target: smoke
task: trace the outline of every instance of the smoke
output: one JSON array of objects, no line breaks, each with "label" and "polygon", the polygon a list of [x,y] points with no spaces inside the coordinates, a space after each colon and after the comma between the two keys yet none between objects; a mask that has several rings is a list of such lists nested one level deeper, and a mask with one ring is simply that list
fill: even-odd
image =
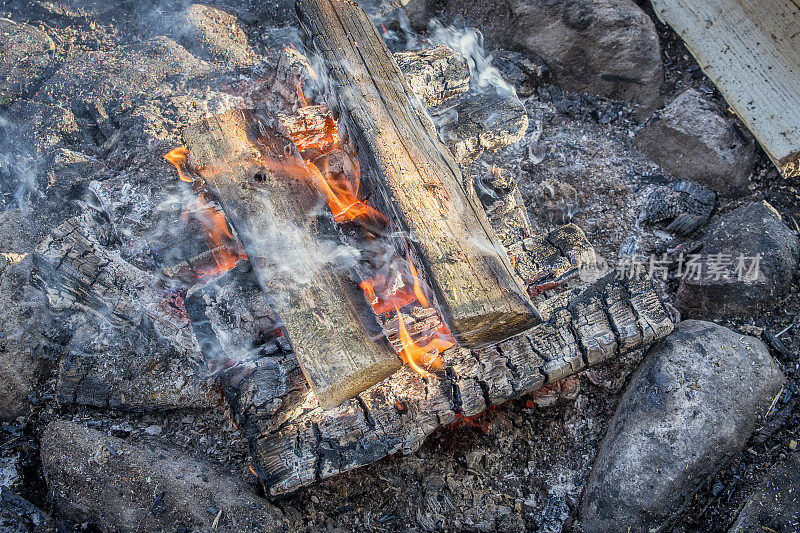
[{"label": "smoke", "polygon": [[429,39],[432,43],[445,45],[461,53],[467,60],[470,72],[470,90],[485,91],[493,88],[501,93],[516,95],[516,89],[504,80],[500,72],[492,63],[492,56],[485,49],[482,35],[477,29],[465,28],[460,29],[453,26],[445,27],[433,19],[429,24]]},{"label": "smoke", "polygon": [[20,124],[11,121],[5,116],[0,116],[0,209],[15,206],[19,208],[23,215],[28,215],[32,207],[32,203],[44,197],[38,186],[38,177],[43,164],[43,159],[31,145],[26,140]]}]

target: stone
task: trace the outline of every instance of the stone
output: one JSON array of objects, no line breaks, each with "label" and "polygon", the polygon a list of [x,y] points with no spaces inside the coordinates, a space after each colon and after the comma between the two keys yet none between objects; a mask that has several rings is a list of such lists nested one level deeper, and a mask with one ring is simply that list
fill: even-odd
[{"label": "stone", "polygon": [[676,299],[676,305],[686,316],[697,318],[722,318],[736,316],[750,316],[759,310],[771,308],[778,304],[788,291],[798,266],[798,256],[800,249],[797,236],[783,222],[777,211],[765,201],[745,205],[712,220],[699,240],[703,244],[694,266],[687,258]]},{"label": "stone", "polygon": [[246,68],[257,64],[260,60],[259,56],[255,53],[249,43],[246,35],[238,23],[237,17],[218,8],[200,4],[192,4],[182,14],[178,21],[179,27],[185,28],[183,43],[192,50],[198,49],[212,61],[233,68]]},{"label": "stone", "polygon": [[51,38],[45,33],[30,25],[13,21],[6,18],[0,18],[0,106],[7,106],[16,99],[34,90],[51,67],[51,62],[55,55],[55,46]]},{"label": "stone", "polygon": [[[238,477],[207,461],[196,459],[179,450],[152,443],[136,446],[122,440],[65,420],[57,420],[44,427],[41,448],[42,469],[49,488],[53,506],[61,516],[78,523],[86,522],[104,531],[174,531],[178,530],[207,531],[278,531],[284,528],[282,512],[259,497]],[[207,513],[208,506],[217,509],[217,514]]]},{"label": "stone", "polygon": [[658,36],[652,20],[631,0],[587,0],[547,1],[501,0],[490,2],[464,2],[457,0],[438,2],[431,0],[412,0],[405,7],[414,26],[426,26],[430,18],[438,16],[447,24],[466,25],[479,28],[490,47],[523,52],[534,58],[541,58],[546,64],[555,82],[567,89],[596,94],[641,105],[644,111],[651,112],[656,107],[663,76]]},{"label": "stone", "polygon": [[641,366],[634,375],[609,425],[585,487],[580,512],[584,532],[660,530],[711,475],[728,460],[739,455],[753,432],[767,413],[785,381],[779,366],[761,341],[708,322],[689,320],[679,324],[674,333],[651,348]]},{"label": "stone", "polygon": [[745,533],[755,531],[794,531],[800,523],[800,454],[792,453],[788,458],[774,466],[765,480],[748,499],[729,533]]},{"label": "stone", "polygon": [[49,360],[44,355],[47,345],[42,333],[49,319],[44,295],[31,286],[32,266],[32,255],[25,253],[18,253],[2,246],[0,241],[0,384],[0,420],[8,421],[27,414],[29,409],[28,397],[35,391],[37,385],[51,366]]},{"label": "stone", "polygon": [[749,176],[755,162],[755,140],[733,119],[725,117],[718,112],[717,106],[693,88],[684,92],[655,115],[647,125],[637,133],[635,142],[637,147],[674,178],[692,180],[721,194],[729,196],[740,196],[748,193]]}]

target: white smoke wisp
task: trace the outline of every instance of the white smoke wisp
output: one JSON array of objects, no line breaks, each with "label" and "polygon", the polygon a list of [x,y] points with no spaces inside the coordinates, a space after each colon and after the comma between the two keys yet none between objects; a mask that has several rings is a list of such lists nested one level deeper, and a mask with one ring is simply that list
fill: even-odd
[{"label": "white smoke wisp", "polygon": [[470,73],[470,85],[473,90],[488,90],[492,88],[499,91],[516,95],[516,91],[514,87],[504,80],[499,70],[492,63],[492,56],[485,49],[482,35],[478,30],[471,28],[460,29],[452,26],[444,27],[437,20],[432,20],[429,24],[429,40],[434,44],[439,44],[447,46],[461,53],[467,60]]},{"label": "white smoke wisp", "polygon": [[10,197],[20,210],[23,215],[29,215],[33,203],[45,196],[39,188],[37,178],[43,163],[43,159],[34,148],[29,145],[21,131],[22,125],[11,121],[0,115],[0,207],[7,202],[6,197]]}]

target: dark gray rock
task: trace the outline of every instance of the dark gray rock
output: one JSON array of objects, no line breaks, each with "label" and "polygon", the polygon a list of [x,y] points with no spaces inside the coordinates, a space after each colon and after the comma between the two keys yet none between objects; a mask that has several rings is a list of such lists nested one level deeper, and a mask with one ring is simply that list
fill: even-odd
[{"label": "dark gray rock", "polygon": [[33,90],[52,66],[51,62],[55,54],[55,45],[49,36],[35,27],[3,18],[0,21],[0,106],[5,106],[21,96]]},{"label": "dark gray rock", "polygon": [[624,100],[643,106],[643,111],[650,112],[656,107],[663,76],[658,37],[652,20],[631,0],[586,0],[548,1],[501,0],[486,2],[411,0],[405,7],[415,27],[425,26],[433,16],[440,16],[445,23],[465,23],[469,26],[479,28],[490,46],[523,52],[542,59],[547,65],[555,81],[565,88]]},{"label": "dark gray rock", "polygon": [[755,155],[755,143],[752,137],[741,128],[736,121],[722,116],[716,106],[695,89],[688,89],[653,117],[650,123],[636,135],[636,146],[666,171],[678,179],[689,179],[704,185],[721,194],[732,196],[746,194]]},{"label": "dark gray rock", "polygon": [[793,453],[784,461],[774,466],[767,478],[748,499],[729,533],[743,533],[763,531],[778,531],[782,532],[795,531],[800,523],[800,457],[799,453]]},{"label": "dark gray rock", "polygon": [[255,65],[260,59],[250,46],[246,35],[240,26],[236,16],[214,7],[201,4],[193,4],[186,9],[177,20],[178,26],[185,29],[184,43],[190,50],[200,50],[210,60],[232,68],[246,68]]},{"label": "dark gray rock", "polygon": [[681,323],[673,334],[651,348],[622,398],[601,445],[583,495],[581,518],[584,532],[635,531],[656,530],[667,522],[698,489],[702,483],[729,459],[738,455],[783,386],[784,376],[762,341],[707,322],[690,320]]},{"label": "dark gray rock", "polygon": [[174,531],[182,529],[205,531],[277,531],[283,528],[282,513],[266,501],[256,496],[251,488],[219,467],[191,457],[181,451],[152,444],[134,446],[122,440],[68,421],[58,420],[49,424],[42,432],[41,450],[42,468],[50,490],[53,504],[60,515],[76,522],[88,522],[103,531]]},{"label": "dark gray rock", "polygon": [[746,205],[712,220],[701,238],[702,248],[693,265],[687,258],[677,295],[676,306],[687,316],[697,318],[721,318],[735,316],[750,316],[759,309],[768,309],[778,304],[788,291],[798,266],[798,256],[800,249],[797,236],[784,224],[776,210],[766,201]]}]

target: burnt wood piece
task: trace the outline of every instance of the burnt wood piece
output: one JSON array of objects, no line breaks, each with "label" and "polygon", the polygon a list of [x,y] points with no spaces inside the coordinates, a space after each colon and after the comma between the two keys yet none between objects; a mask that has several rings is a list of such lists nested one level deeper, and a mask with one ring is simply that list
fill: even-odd
[{"label": "burnt wood piece", "polygon": [[210,186],[240,238],[251,262],[256,278],[281,319],[297,357],[322,407],[335,406],[396,372],[402,366],[399,358],[386,339],[351,270],[339,256],[349,251],[339,243],[333,217],[313,214],[329,212],[319,207],[319,198],[308,181],[308,171],[290,141],[276,134],[246,111],[233,110],[190,127],[183,133],[190,153],[190,165]]},{"label": "burnt wood piece", "polygon": [[645,346],[671,332],[674,324],[649,279],[644,274],[640,278],[620,280],[608,276],[580,291],[566,291],[539,306],[545,322],[519,335],[494,345],[475,350],[453,348],[443,353],[446,375],[444,379],[424,379],[405,368],[391,377],[332,410],[320,410],[315,404],[300,370],[291,354],[263,358],[255,362],[234,367],[226,380],[226,393],[250,445],[254,466],[270,497],[287,494],[303,486],[373,462],[396,452],[409,453],[417,449],[426,437],[438,427],[451,423],[457,415],[470,416],[496,405],[531,392],[590,366]]},{"label": "burnt wood piece", "polygon": [[450,152],[439,140],[435,129],[408,85],[399,67],[379,35],[370,17],[354,3],[344,0],[300,0],[296,5],[306,41],[322,55],[330,73],[328,95],[336,95],[335,101],[329,101],[362,159],[363,185],[372,199],[410,234],[412,243],[445,321],[462,346],[476,346],[503,339],[525,330],[539,322],[539,317],[492,229],[472,189],[464,189],[461,170]]},{"label": "burnt wood piece", "polygon": [[56,397],[60,405],[84,405],[124,411],[142,412],[188,408],[218,408],[223,399],[218,390],[218,384],[201,370],[199,362],[180,355],[166,339],[155,332],[148,322],[143,320],[141,325],[108,327],[95,320],[85,324],[76,330],[59,362],[56,386]]},{"label": "burnt wood piece", "polygon": [[410,88],[427,106],[432,107],[442,104],[445,100],[469,90],[470,73],[466,58],[458,52],[444,45],[439,45],[433,47],[412,51],[399,52],[392,54],[400,69],[404,74]]},{"label": "burnt wood piece", "polygon": [[525,107],[516,95],[509,89],[492,87],[488,89],[476,89],[459,95],[441,105],[430,110],[438,126],[441,135],[458,163],[462,165],[468,164],[486,151],[495,151],[521,140],[529,127],[529,119]]},{"label": "burnt wood piece", "polygon": [[189,289],[184,303],[197,339],[208,365],[214,367],[236,361],[243,361],[255,359],[262,355],[273,355],[288,347],[288,342],[282,335],[280,321],[253,274],[250,260],[241,260],[231,270],[201,285],[197,285]]},{"label": "burnt wood piece", "polygon": [[107,221],[98,222],[91,217],[82,215],[62,223],[38,246],[34,255],[38,276],[51,308],[56,311],[73,311],[82,316],[71,316],[72,325],[79,324],[59,362],[55,396],[61,405],[76,404],[130,411],[168,410],[179,408],[216,408],[221,399],[212,382],[199,373],[201,360],[200,351],[187,316],[180,309],[180,295],[161,283],[159,278],[128,263],[112,247],[111,234],[101,235],[108,226]]},{"label": "burnt wood piece", "polygon": [[114,237],[92,235],[93,229],[98,227],[89,215],[68,219],[59,226],[35,249],[34,260],[51,308],[57,311],[69,309],[90,312],[118,327],[135,328],[144,320],[151,322],[156,332],[167,339],[183,355],[200,361],[200,351],[187,316],[170,300],[176,296],[153,274],[137,268],[121,258],[119,253],[108,248],[101,241],[110,241]]},{"label": "burnt wood piece", "polygon": [[573,224],[568,224],[555,229],[546,235],[539,235],[527,238],[510,246],[509,251],[514,258],[516,271],[528,285],[529,294],[536,295],[555,287],[578,274],[581,268],[593,266],[597,262],[594,249],[581,229]]}]

